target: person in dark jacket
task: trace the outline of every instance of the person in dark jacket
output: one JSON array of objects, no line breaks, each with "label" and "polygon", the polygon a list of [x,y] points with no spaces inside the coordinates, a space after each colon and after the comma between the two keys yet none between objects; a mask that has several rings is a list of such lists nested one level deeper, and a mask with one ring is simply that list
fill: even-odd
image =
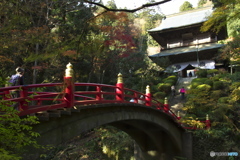
[{"label": "person in dark jacket", "polygon": [[[11,76],[10,82],[11,86],[15,86],[24,85],[24,80],[23,76],[24,72],[24,69],[20,67],[17,67],[16,70],[16,74]],[[20,97],[20,91],[17,89],[13,89],[15,90],[11,90],[10,92],[13,99],[16,98]],[[18,103],[14,103],[16,104],[13,104],[13,106],[17,111],[18,109],[19,104]]]}]

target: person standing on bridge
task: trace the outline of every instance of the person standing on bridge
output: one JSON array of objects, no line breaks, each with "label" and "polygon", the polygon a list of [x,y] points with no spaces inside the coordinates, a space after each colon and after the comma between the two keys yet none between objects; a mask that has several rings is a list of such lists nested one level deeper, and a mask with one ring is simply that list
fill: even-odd
[{"label": "person standing on bridge", "polygon": [[[15,86],[24,85],[23,75],[24,73],[24,69],[19,67],[17,67],[16,70],[16,74],[12,75],[9,81],[9,82],[11,86]],[[12,98],[16,98],[20,97],[20,91],[18,90],[12,90],[10,91]],[[16,110],[18,107],[18,103],[16,103],[13,105]]]},{"label": "person standing on bridge", "polygon": [[175,86],[173,84],[171,87],[172,98],[174,98],[176,94]]}]

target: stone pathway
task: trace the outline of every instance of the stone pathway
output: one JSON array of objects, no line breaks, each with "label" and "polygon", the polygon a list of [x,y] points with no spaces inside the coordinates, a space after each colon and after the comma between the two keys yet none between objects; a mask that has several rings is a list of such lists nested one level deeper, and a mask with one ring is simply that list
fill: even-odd
[{"label": "stone pathway", "polygon": [[192,80],[193,79],[197,77],[189,77],[185,78],[181,78],[175,88],[176,88],[176,95],[175,97],[171,97],[168,101],[170,107],[172,111],[176,114],[177,114],[179,110],[180,114],[181,117],[185,115],[184,111],[181,109],[184,105],[186,101],[186,96],[187,96],[186,94],[184,99],[181,99],[181,94],[180,96],[179,90],[182,86],[183,87],[187,90],[190,89],[190,85]]}]

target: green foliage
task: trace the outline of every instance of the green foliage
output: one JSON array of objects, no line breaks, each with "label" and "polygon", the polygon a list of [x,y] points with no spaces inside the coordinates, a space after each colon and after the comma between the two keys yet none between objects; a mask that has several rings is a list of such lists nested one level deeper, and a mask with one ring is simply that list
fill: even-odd
[{"label": "green foliage", "polygon": [[211,98],[217,101],[219,98],[225,95],[223,90],[213,90],[211,94]]},{"label": "green foliage", "polygon": [[204,84],[201,82],[192,82],[191,85],[191,89],[193,89],[197,88],[197,86]]},{"label": "green foliage", "polygon": [[170,86],[175,85],[175,81],[173,80],[167,80],[163,83],[170,85]]},{"label": "green foliage", "polygon": [[199,85],[195,88],[198,89],[200,91],[210,91],[211,87],[210,85],[206,84],[201,84],[203,85]]},{"label": "green foliage", "polygon": [[[205,115],[209,114],[210,119],[211,123],[211,130],[197,130],[193,132],[194,136],[194,147],[193,151],[194,155],[199,155],[198,158],[203,160],[208,158],[204,156],[199,156],[204,155],[202,151],[202,146],[204,146],[205,150],[224,150],[239,151],[240,147],[239,143],[237,142],[240,138],[240,128],[239,119],[240,107],[239,103],[240,93],[240,83],[235,81],[232,85],[228,84],[230,83],[228,75],[224,74],[221,74],[214,77],[211,77],[208,79],[215,80],[213,85],[214,87],[210,90],[210,85],[203,84],[193,89],[188,90],[187,101],[183,109],[186,113],[185,117],[182,118],[182,122],[187,122],[191,126],[197,126],[202,127],[198,120],[205,120]],[[203,83],[202,79],[196,79],[191,83]],[[232,92],[227,92],[229,87]],[[201,150],[198,148],[201,147]]]},{"label": "green foliage", "polygon": [[207,80],[209,79],[207,78],[196,78],[191,81],[193,82],[202,82],[203,83]]},{"label": "green foliage", "polygon": [[163,83],[160,83],[159,85],[158,83],[158,87],[159,91],[163,92],[167,94],[169,94],[171,90],[171,85]]},{"label": "green foliage", "polygon": [[164,92],[157,92],[153,94],[153,97],[157,99],[164,99],[166,97],[166,93]]},{"label": "green foliage", "polygon": [[207,70],[207,74],[210,75],[214,76],[214,75],[219,73],[219,70],[215,69],[209,69],[211,70]]},{"label": "green foliage", "polygon": [[[152,61],[163,68],[167,68],[171,63],[170,59],[168,58],[170,57],[165,56],[167,57],[156,58],[152,59],[154,60]],[[173,71],[173,69],[167,71],[168,73],[172,73]]]},{"label": "green foliage", "polygon": [[231,80],[233,82],[239,82],[240,80],[240,72],[235,72],[235,74],[229,75],[228,73],[228,76]]},{"label": "green foliage", "polygon": [[208,83],[204,83],[209,79],[205,78],[196,78],[192,80],[191,85],[192,90],[193,89],[202,84],[206,84]]},{"label": "green foliage", "polygon": [[230,101],[230,102],[236,104],[234,103],[239,103],[240,101],[240,87],[236,88],[232,91],[230,98],[231,98]]},{"label": "green foliage", "polygon": [[218,59],[221,60],[228,61],[233,68],[238,72],[239,68],[239,62],[240,64],[239,57],[240,57],[239,50],[240,44],[239,46],[240,39],[240,35],[238,34],[233,37],[228,39],[224,42],[225,44],[223,48],[221,50],[220,54],[218,55]]},{"label": "green foliage", "polygon": [[229,97],[220,97],[218,100],[219,103],[228,103],[229,101]]},{"label": "green foliage", "polygon": [[0,109],[2,113],[0,117],[0,135],[1,133],[0,140],[0,155],[1,157],[5,157],[7,159],[20,159],[21,154],[25,152],[24,147],[30,146],[35,147],[41,147],[37,144],[36,139],[37,136],[38,138],[39,134],[39,133],[32,131],[33,127],[32,125],[38,124],[39,123],[36,116],[28,116],[24,118],[17,115],[18,111],[17,111],[12,107],[8,107],[12,105],[12,103],[6,103],[5,101],[1,101],[0,104]]},{"label": "green foliage", "polygon": [[230,87],[230,88],[233,92],[233,90],[240,87],[240,82],[233,82],[231,86]]},{"label": "green foliage", "polygon": [[163,17],[161,14],[157,13],[155,9],[146,8],[139,12],[139,14],[136,14],[135,17],[134,21],[135,25],[139,26],[140,33],[142,33],[142,35],[139,42],[142,46],[140,49],[142,50],[140,51],[146,51],[149,46],[151,47],[154,46],[159,46],[159,44],[151,37],[147,31],[158,26]]},{"label": "green foliage", "polygon": [[208,78],[210,79],[214,82],[215,81],[219,81],[220,78],[217,76],[212,77]]},{"label": "green foliage", "polygon": [[207,76],[207,70],[205,69],[199,69],[196,73],[196,75],[200,78],[206,78]]},{"label": "green foliage", "polygon": [[224,83],[221,81],[216,81],[214,82],[213,83],[213,89],[215,90],[224,89]]},{"label": "green foliage", "polygon": [[191,10],[193,9],[193,6],[190,2],[186,1],[180,6],[179,11],[181,12]]},{"label": "green foliage", "polygon": [[172,84],[176,84],[177,80],[177,76],[168,76],[167,78],[163,79],[163,82],[166,83],[168,83],[166,82],[170,80],[174,83]]},{"label": "green foliage", "polygon": [[151,88],[151,92],[154,93],[158,92],[158,86],[156,85],[152,85]]},{"label": "green foliage", "polygon": [[198,7],[202,7],[203,5],[207,3],[207,0],[199,0],[198,3]]},{"label": "green foliage", "polygon": [[122,160],[129,159],[133,159],[134,153],[134,142],[131,137],[124,132],[117,129],[117,128],[110,126],[103,126],[95,129],[82,134],[64,143],[53,148],[48,154],[42,155],[41,160],[48,160],[71,159],[79,159],[100,160],[110,160],[117,159]]},{"label": "green foliage", "polygon": [[213,81],[210,79],[209,79],[205,81],[204,80],[204,84],[207,84],[211,86],[212,88],[213,86]]},{"label": "green foliage", "polygon": [[[239,7],[239,1],[237,0],[223,0],[219,1],[217,0],[213,0],[214,7],[215,9],[213,13],[204,24],[201,29],[201,31],[204,31],[211,30],[214,32],[218,33],[221,29],[225,28],[230,25],[231,29],[232,30],[228,33],[232,34],[229,36],[231,36],[237,33],[236,32],[240,32],[235,28],[239,28],[239,23],[238,23],[240,16],[239,11],[238,13]],[[224,9],[224,13],[223,11]],[[234,31],[235,30],[235,33]]]},{"label": "green foliage", "polygon": [[[134,141],[124,132],[122,131],[120,131],[115,128],[108,126],[109,127],[101,128],[97,131],[101,134],[101,145],[103,148],[103,152],[109,156],[109,158],[112,157],[123,157],[129,159],[130,159],[133,153],[133,148]],[[131,151],[132,151],[132,152],[128,152]]]}]

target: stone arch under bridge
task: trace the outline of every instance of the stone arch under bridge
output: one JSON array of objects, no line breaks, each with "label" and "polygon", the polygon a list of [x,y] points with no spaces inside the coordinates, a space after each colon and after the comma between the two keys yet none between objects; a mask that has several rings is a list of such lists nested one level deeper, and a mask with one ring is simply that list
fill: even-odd
[{"label": "stone arch under bridge", "polygon": [[[61,115],[61,117],[55,118],[51,118],[47,121],[43,121],[34,127],[34,131],[39,132],[41,136],[38,140],[39,143],[45,145],[57,145],[77,136],[96,127],[104,125],[111,125],[118,128],[131,136],[136,142],[140,148],[137,160],[173,160],[175,156],[184,157],[191,159],[192,155],[191,154],[192,147],[191,134],[187,133],[171,116],[159,110],[138,104],[125,103],[119,104],[112,104],[77,106],[80,108],[79,112],[72,112],[71,115]],[[29,153],[24,160],[36,159],[38,151],[29,150]]]}]

